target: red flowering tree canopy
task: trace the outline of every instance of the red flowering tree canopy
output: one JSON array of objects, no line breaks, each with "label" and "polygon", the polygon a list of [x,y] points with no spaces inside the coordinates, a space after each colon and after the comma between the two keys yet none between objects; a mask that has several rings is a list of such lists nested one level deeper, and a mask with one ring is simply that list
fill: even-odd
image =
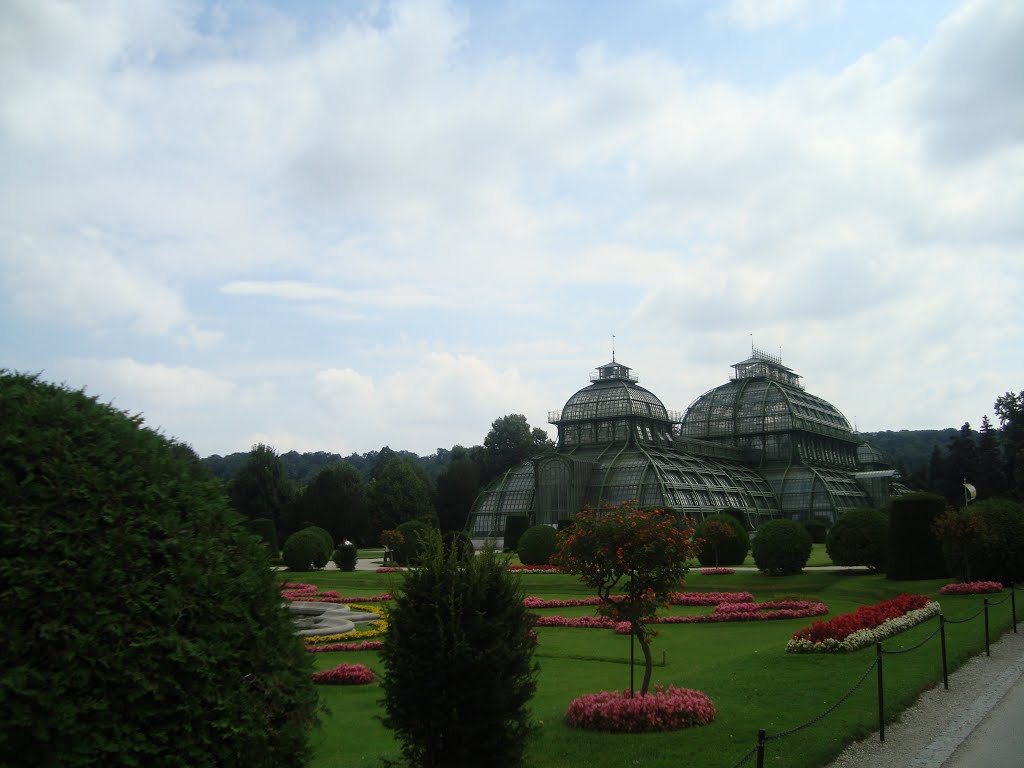
[{"label": "red flowering tree canopy", "polygon": [[578,574],[583,582],[595,589],[602,601],[598,612],[614,620],[629,622],[643,649],[646,665],[642,695],[648,691],[651,669],[649,644],[651,634],[646,625],[660,607],[668,604],[670,595],[679,588],[688,571],[688,562],[694,555],[692,521],[680,523],[673,514],[660,509],[640,510],[635,502],[626,502],[616,506],[603,506],[599,509],[586,508],[577,514],[572,527],[558,533],[556,554],[551,561],[567,572]]}]

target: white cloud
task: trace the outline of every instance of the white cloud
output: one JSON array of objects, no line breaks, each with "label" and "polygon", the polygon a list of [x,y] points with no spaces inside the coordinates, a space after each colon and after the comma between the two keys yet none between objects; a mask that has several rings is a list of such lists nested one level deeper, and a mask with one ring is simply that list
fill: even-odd
[{"label": "white cloud", "polygon": [[724,14],[729,21],[742,28],[755,29],[783,24],[804,24],[811,18],[826,13],[838,13],[842,8],[842,0],[731,0]]}]

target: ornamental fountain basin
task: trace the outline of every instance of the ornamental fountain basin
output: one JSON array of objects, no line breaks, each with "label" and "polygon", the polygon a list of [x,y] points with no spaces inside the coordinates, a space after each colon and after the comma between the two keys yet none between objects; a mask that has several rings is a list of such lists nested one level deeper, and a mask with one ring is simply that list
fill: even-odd
[{"label": "ornamental fountain basin", "polygon": [[354,611],[347,605],[334,603],[293,601],[285,603],[285,607],[291,616],[297,627],[296,635],[303,637],[310,637],[342,634],[355,631],[357,624],[379,620],[380,616],[372,612]]}]

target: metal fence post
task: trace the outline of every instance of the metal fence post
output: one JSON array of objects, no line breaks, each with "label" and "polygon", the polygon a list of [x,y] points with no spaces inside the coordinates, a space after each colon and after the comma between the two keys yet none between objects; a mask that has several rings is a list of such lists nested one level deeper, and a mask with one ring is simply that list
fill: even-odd
[{"label": "metal fence post", "polygon": [[634,662],[634,652],[635,630],[630,633],[630,698],[633,698],[634,692],[634,673],[635,669]]},{"label": "metal fence post", "polygon": [[983,602],[984,604],[984,619],[985,641],[985,648],[986,656],[990,656],[989,624],[989,603],[988,598],[984,598]]},{"label": "metal fence post", "polygon": [[756,764],[757,768],[764,768],[764,764],[766,737],[766,731],[763,729],[759,729],[757,743],[757,751]]},{"label": "metal fence post", "polygon": [[1015,597],[1015,586],[1012,580],[1010,584],[1011,594],[1010,596],[1011,602],[1012,628],[1014,633],[1018,633],[1017,626],[1017,619]]},{"label": "metal fence post", "polygon": [[945,625],[945,620],[944,615],[940,613],[939,617],[942,665],[944,689],[949,690],[948,677],[947,648],[946,644]]},{"label": "metal fence post", "polygon": [[883,678],[882,655],[882,646],[881,642],[876,642],[877,685],[878,707],[879,737],[881,742],[885,742],[884,717],[884,699]]}]

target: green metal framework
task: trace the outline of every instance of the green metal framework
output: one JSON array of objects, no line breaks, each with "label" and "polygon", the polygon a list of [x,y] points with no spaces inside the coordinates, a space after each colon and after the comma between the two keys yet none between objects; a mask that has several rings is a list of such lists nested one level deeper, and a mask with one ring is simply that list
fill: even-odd
[{"label": "green metal framework", "polygon": [[560,524],[585,506],[636,500],[643,507],[658,507],[699,520],[725,509],[740,513],[754,530],[762,521],[781,516],[803,519],[819,516],[833,519],[847,509],[873,505],[905,490],[879,453],[858,439],[844,416],[828,402],[805,392],[799,376],[773,356],[754,349],[750,358],[734,365],[731,380],[695,399],[684,416],[665,408],[661,400],[641,386],[629,368],[614,361],[598,368],[589,385],[570,397],[561,411],[550,412],[549,421],[559,429],[556,455],[533,458],[514,467],[480,493],[469,521],[469,532],[473,537],[503,536],[507,516],[525,516],[535,523]]}]

